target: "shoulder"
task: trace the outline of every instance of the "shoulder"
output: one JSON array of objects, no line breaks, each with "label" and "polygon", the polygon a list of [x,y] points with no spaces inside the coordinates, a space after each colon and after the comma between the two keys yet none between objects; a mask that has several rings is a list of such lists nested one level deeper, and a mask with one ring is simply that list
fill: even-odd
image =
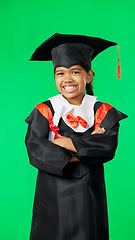
[{"label": "shoulder", "polygon": [[33,130],[35,132],[40,136],[43,137],[48,137],[49,131],[49,122],[52,121],[53,117],[53,113],[52,115],[53,109],[51,111],[51,105],[49,100],[47,100],[43,102],[37,104],[29,115],[25,120],[25,121]]},{"label": "shoulder", "polygon": [[102,101],[96,101],[95,105],[94,106],[95,113],[98,109],[99,112],[99,108],[101,111],[101,109],[105,111],[109,111],[110,109],[115,108],[113,106],[108,103],[100,102]]},{"label": "shoulder", "polygon": [[97,112],[99,113],[104,112],[108,113],[108,112],[113,115],[114,114],[116,114],[120,116],[122,118],[120,119],[127,118],[128,116],[117,109],[113,106],[108,103],[103,102],[99,101],[97,101],[94,106],[95,113],[97,114]]},{"label": "shoulder", "polygon": [[35,106],[29,115],[25,120],[26,123],[30,125],[34,122],[38,120],[40,122],[39,120],[42,119],[40,120],[44,119],[49,121],[49,120],[53,118],[54,112],[52,105],[49,99],[47,100],[42,102],[35,105]]},{"label": "shoulder", "polygon": [[36,109],[43,115],[45,116],[48,112],[51,112],[52,115],[54,115],[54,110],[50,100],[49,99],[45,101],[36,105],[35,108]]},{"label": "shoulder", "polygon": [[118,122],[123,119],[127,118],[128,116],[115,108],[115,107],[107,103],[101,102],[102,101],[97,101],[94,106],[95,120],[95,128],[99,127],[100,125],[101,127],[105,125],[106,126],[108,127],[106,128],[110,128]]}]

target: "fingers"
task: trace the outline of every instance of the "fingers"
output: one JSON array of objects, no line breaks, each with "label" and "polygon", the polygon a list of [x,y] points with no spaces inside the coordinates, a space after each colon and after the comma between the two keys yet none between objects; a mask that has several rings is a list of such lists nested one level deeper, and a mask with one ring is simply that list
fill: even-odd
[{"label": "fingers", "polygon": [[75,161],[79,161],[80,163],[80,160],[79,159],[74,157]]},{"label": "fingers", "polygon": [[70,161],[71,162],[72,162],[76,161],[74,157],[72,157]]},{"label": "fingers", "polygon": [[80,160],[74,157],[72,157],[70,161],[71,162],[79,161],[80,163]]},{"label": "fingers", "polygon": [[104,128],[100,128],[100,127],[96,129],[90,134],[102,134],[106,131],[105,130]]}]

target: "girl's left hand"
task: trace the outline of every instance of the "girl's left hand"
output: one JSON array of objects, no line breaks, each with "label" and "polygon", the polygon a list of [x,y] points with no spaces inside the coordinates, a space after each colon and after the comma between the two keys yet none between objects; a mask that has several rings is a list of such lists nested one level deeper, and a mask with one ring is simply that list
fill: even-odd
[{"label": "girl's left hand", "polygon": [[100,128],[100,127],[96,129],[90,134],[102,134],[106,131],[105,130],[104,128]]}]

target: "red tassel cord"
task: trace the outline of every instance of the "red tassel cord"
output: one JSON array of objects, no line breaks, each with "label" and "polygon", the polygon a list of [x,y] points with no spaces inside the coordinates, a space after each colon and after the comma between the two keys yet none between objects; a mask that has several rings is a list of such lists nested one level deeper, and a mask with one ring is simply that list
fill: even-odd
[{"label": "red tassel cord", "polygon": [[119,45],[117,43],[118,55],[118,59],[117,57],[118,63],[117,76],[117,78],[121,78],[121,72],[119,58]]}]

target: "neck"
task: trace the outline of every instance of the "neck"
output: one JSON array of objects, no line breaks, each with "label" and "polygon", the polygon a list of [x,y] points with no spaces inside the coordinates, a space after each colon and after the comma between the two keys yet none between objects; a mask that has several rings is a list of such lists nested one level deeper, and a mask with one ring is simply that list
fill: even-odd
[{"label": "neck", "polygon": [[83,94],[78,96],[74,98],[67,98],[64,96],[63,96],[70,104],[74,105],[78,105],[78,106],[82,104],[82,101],[85,95],[84,92]]}]

